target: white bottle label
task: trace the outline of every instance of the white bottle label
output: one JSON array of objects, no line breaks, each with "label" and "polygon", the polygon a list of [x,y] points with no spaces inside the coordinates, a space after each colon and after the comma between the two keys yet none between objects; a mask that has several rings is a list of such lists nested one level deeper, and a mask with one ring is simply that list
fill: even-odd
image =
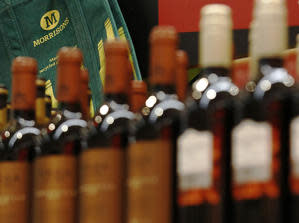
[{"label": "white bottle label", "polygon": [[292,121],[291,126],[291,167],[292,175],[296,177],[299,177],[299,117],[297,117]]},{"label": "white bottle label", "polygon": [[213,161],[212,157],[213,153],[213,136],[210,132],[206,131],[198,131],[194,129],[187,129],[178,139],[178,166],[179,186],[180,190],[184,191],[192,189],[207,188],[211,186],[212,182],[212,171]]},{"label": "white bottle label", "polygon": [[256,122],[252,120],[244,120],[233,130],[232,137],[232,154],[233,176],[234,182],[238,184],[244,184],[248,182],[263,182],[267,181],[271,178],[272,152],[272,133],[270,124],[263,122]]}]

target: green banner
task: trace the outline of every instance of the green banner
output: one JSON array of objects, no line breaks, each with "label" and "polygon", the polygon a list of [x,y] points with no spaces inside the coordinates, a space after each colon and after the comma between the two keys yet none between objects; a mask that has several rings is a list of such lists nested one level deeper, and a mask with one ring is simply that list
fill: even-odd
[{"label": "green banner", "polygon": [[64,46],[75,46],[80,48],[84,55],[84,66],[89,69],[90,81],[89,85],[92,91],[92,100],[94,109],[98,108],[102,101],[102,87],[104,83],[105,67],[105,57],[103,44],[106,39],[119,37],[128,39],[130,46],[130,52],[132,64],[134,65],[134,73],[135,79],[141,79],[139,68],[133,45],[123,17],[116,0],[42,0],[9,0],[0,2],[0,53],[1,65],[0,82],[4,84],[10,89],[11,79],[10,67],[12,59],[17,56],[30,56],[38,59],[39,69],[39,76],[47,79],[47,94],[51,95],[53,102],[53,107],[57,106],[57,102],[55,98],[56,80],[56,71],[57,59],[56,55],[59,49]]}]

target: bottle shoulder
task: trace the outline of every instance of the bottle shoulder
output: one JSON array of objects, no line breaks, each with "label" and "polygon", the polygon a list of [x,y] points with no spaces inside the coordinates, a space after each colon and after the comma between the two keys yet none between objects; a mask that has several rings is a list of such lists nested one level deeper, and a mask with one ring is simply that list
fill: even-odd
[{"label": "bottle shoulder", "polygon": [[233,83],[229,77],[224,77],[211,74],[209,77],[204,76],[193,83],[192,87],[192,91],[190,97],[186,100],[187,109],[194,111],[199,110],[207,110],[214,105],[216,106],[226,104],[223,102],[227,102],[232,101],[229,99],[237,98],[240,92],[239,88]]},{"label": "bottle shoulder", "polygon": [[15,120],[11,120],[7,128],[2,132],[1,137],[0,147],[1,153],[1,161],[14,160],[27,160],[29,161],[33,159],[35,153],[35,149],[38,143],[37,139],[41,133],[40,129],[36,127],[34,121],[30,121],[26,123],[17,121]]},{"label": "bottle shoulder", "polygon": [[22,147],[22,145],[31,146],[32,146],[36,143],[35,141],[35,137],[39,135],[41,133],[40,129],[36,126],[34,121],[30,120],[31,121],[25,120],[13,120],[9,122],[8,126],[2,133],[2,143],[8,148]]},{"label": "bottle shoulder", "polygon": [[151,94],[147,99],[145,104],[141,110],[141,114],[136,115],[136,120],[135,118],[134,124],[131,129],[132,134],[133,134],[139,138],[155,138],[159,136],[162,129],[167,127],[171,127],[175,124],[180,122],[182,116],[185,110],[185,104],[179,100],[175,94],[167,94],[161,91],[157,92]]},{"label": "bottle shoulder", "polygon": [[135,116],[135,114],[129,110],[129,106],[126,104],[119,104],[115,102],[110,102],[112,103],[104,103],[99,109],[96,115],[94,116],[93,121],[98,132],[107,132],[112,131],[117,128],[120,129],[127,128],[130,121],[134,120]]},{"label": "bottle shoulder", "polygon": [[286,69],[282,68],[271,68],[271,70],[267,72],[266,73],[258,82],[254,83],[253,84],[255,88],[253,95],[254,99],[259,100],[261,100],[268,96],[274,97],[274,100],[277,96],[279,98],[286,95],[287,94],[291,93],[291,91],[295,86],[295,81],[293,77],[288,73]]},{"label": "bottle shoulder", "polygon": [[65,153],[69,153],[71,154],[78,153],[81,149],[83,143],[85,139],[83,130],[88,127],[87,122],[81,118],[81,113],[69,115],[69,114],[66,115],[62,112],[58,112],[52,119],[47,126],[47,128],[43,129],[39,137],[37,137],[38,141],[38,155],[56,154]]}]

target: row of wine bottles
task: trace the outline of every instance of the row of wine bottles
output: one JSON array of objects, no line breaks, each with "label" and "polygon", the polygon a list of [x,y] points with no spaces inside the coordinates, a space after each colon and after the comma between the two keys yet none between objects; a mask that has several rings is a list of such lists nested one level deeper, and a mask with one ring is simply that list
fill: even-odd
[{"label": "row of wine bottles", "polygon": [[[0,149],[0,222],[24,223],[95,222],[99,220],[109,223],[127,221],[132,222],[147,218],[151,221],[172,221],[176,203],[175,196],[176,175],[175,142],[179,129],[179,114],[184,108],[184,103],[178,100],[174,86],[177,80],[181,86],[180,94],[183,99],[187,85],[187,56],[185,52],[177,50],[177,34],[173,27],[156,27],[151,34],[152,60],[152,70],[151,83],[155,88],[152,95],[148,98],[146,82],[130,80],[131,72],[129,57],[129,47],[126,41],[117,39],[108,41],[104,44],[106,60],[105,101],[93,118],[89,116],[90,91],[88,87],[88,71],[82,68],[82,52],[77,48],[63,47],[58,53],[57,82],[57,98],[59,102],[59,109],[51,112],[51,98],[45,95],[45,80],[37,77],[37,61],[29,57],[16,57],[12,63],[12,85],[11,106],[7,103],[8,91],[6,87],[0,85],[0,130],[1,134]],[[151,121],[151,111],[158,99],[167,106],[154,111],[155,119]],[[172,120],[175,116],[175,129],[172,129]]]},{"label": "row of wine bottles", "polygon": [[230,76],[232,52],[232,28],[231,12],[228,7],[221,5],[209,5],[204,7],[201,12],[200,29],[200,63],[202,70],[192,85],[191,96],[186,103],[184,127],[178,139],[178,161],[180,222],[243,222],[276,222],[298,222],[298,199],[299,185],[298,164],[299,138],[298,87],[292,75],[287,72],[283,65],[282,56],[287,47],[288,34],[286,2],[281,0],[261,0],[255,2],[249,37],[249,49],[251,58],[250,71],[250,79],[246,84],[244,89],[240,89],[232,83]]},{"label": "row of wine bottles", "polygon": [[37,77],[37,62],[33,58],[17,57],[12,64],[12,83],[11,112],[7,102],[7,89],[0,86],[0,222],[21,223],[90,223],[100,221],[106,223],[191,223],[195,222],[232,223],[248,222],[269,223],[299,222],[299,89],[294,79],[283,66],[282,52],[287,48],[287,15],[285,2],[281,0],[258,0],[255,6],[250,33],[251,77],[244,89],[240,89],[231,81],[232,51],[232,27],[231,10],[227,5],[213,4],[202,7],[200,23],[200,73],[191,84],[191,88],[187,91],[187,70],[188,59],[185,52],[178,50],[178,35],[173,27],[165,26],[154,27],[150,35],[150,94],[144,81],[130,81],[132,71],[129,60],[128,44],[121,39],[109,40],[104,44],[106,60],[106,72],[104,89],[105,100],[93,117],[89,117],[90,92],[88,88],[88,72],[81,69],[83,57],[80,49],[64,47],[58,52],[57,85],[56,93],[60,108],[51,114],[50,98],[45,95],[45,82]]}]

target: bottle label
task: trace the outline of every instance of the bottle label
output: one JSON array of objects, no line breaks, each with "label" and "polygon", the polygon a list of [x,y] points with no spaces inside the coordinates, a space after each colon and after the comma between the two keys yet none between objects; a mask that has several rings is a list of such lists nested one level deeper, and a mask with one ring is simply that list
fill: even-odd
[{"label": "bottle label", "polygon": [[257,122],[250,120],[245,120],[240,123],[233,131],[232,138],[232,152],[233,172],[234,182],[238,184],[243,184],[251,182],[265,182],[271,179],[272,153],[272,132],[271,127],[268,123],[264,122]]},{"label": "bottle label", "polygon": [[34,163],[34,207],[33,223],[49,223],[56,222],[73,223],[76,219],[76,196],[77,176],[76,178],[77,165],[76,158],[71,155],[52,155],[39,158]]},{"label": "bottle label", "polygon": [[128,154],[128,214],[128,223],[141,222],[170,223],[171,219],[172,189],[172,164],[171,143],[166,140],[154,140],[150,141],[139,141],[133,144],[129,147]]},{"label": "bottle label", "polygon": [[29,174],[30,170],[28,162],[15,162],[1,162],[0,165],[0,222],[19,223],[28,223],[29,201],[29,182],[30,184]]},{"label": "bottle label", "polygon": [[178,166],[179,186],[180,190],[184,191],[192,189],[204,189],[209,188],[212,184],[212,179],[213,161],[212,157],[213,153],[213,136],[210,132],[206,131],[198,131],[194,129],[187,129],[178,139]]},{"label": "bottle label", "polygon": [[299,136],[299,117],[297,117],[292,121],[291,126],[291,166],[292,176],[296,177],[294,178],[299,178]]},{"label": "bottle label", "polygon": [[80,171],[79,196],[79,222],[93,222],[97,219],[102,222],[119,223],[123,222],[123,217],[122,213],[123,205],[123,192],[125,179],[124,156],[124,151],[114,148],[95,148],[83,152],[80,157],[79,166]]}]

